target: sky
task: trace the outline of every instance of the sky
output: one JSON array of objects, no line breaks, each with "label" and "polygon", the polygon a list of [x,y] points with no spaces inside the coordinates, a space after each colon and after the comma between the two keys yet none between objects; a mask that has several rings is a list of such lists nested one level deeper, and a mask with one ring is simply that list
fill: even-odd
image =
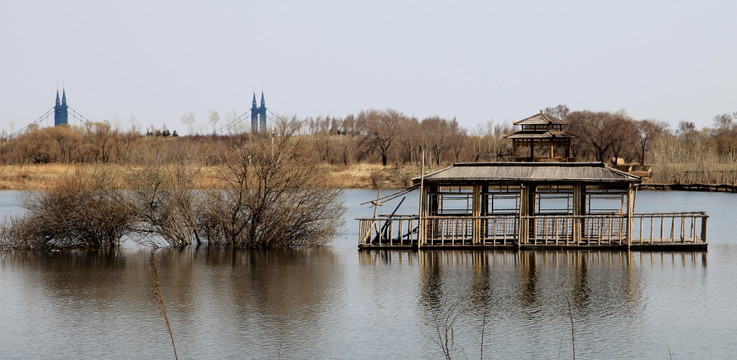
[{"label": "sky", "polygon": [[[220,113],[219,129],[227,118],[249,112],[254,92],[264,92],[268,111],[283,117],[347,116],[368,109],[394,109],[419,119],[431,116],[454,118],[470,132],[488,122],[507,123],[528,117],[547,107],[565,104],[572,110],[618,111],[623,109],[635,119],[658,119],[675,126],[681,121],[692,121],[700,128],[713,125],[713,116],[737,111],[737,1],[451,1],[415,0],[329,1],[194,1],[0,0],[0,132],[13,133],[53,108],[57,88],[66,89],[69,106],[91,121],[108,121],[122,129],[167,128],[186,135],[190,129],[180,120],[185,113],[195,114],[195,131],[211,133],[210,110]],[[53,118],[41,125],[53,125]]]}]

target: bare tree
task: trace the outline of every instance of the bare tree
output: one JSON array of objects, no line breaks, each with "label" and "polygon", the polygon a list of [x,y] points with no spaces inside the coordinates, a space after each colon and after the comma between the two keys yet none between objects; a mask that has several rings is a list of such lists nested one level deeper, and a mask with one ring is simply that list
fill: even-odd
[{"label": "bare tree", "polygon": [[421,128],[426,140],[426,145],[434,159],[434,162],[439,166],[442,162],[442,155],[449,147],[449,142],[447,138],[449,134],[448,129],[448,124],[446,120],[436,116],[428,118],[422,120],[421,124]]},{"label": "bare tree", "polygon": [[87,142],[95,146],[96,154],[95,161],[99,161],[103,163],[106,163],[110,162],[110,158],[113,146],[114,138],[119,134],[115,131],[114,131],[108,121],[103,122],[87,123],[85,135]]},{"label": "bare tree", "polygon": [[413,163],[420,163],[420,156],[423,137],[419,122],[414,118],[398,123],[398,151],[402,164]]},{"label": "bare tree", "polygon": [[216,110],[210,109],[209,114],[209,120],[212,126],[213,135],[217,135],[217,124],[220,120],[220,116]]},{"label": "bare tree", "polygon": [[72,162],[74,153],[77,148],[81,146],[82,142],[82,137],[79,132],[72,129],[67,125],[54,127],[49,129],[51,137],[56,144],[58,151],[58,155],[54,160],[61,162]]},{"label": "bare tree", "polygon": [[568,132],[575,136],[573,148],[577,152],[576,156],[580,156],[584,153],[588,153],[594,156],[597,161],[603,161],[607,157],[607,153],[610,151],[609,132],[605,125],[603,113],[595,113],[587,110],[570,113],[567,118],[569,122]]},{"label": "bare tree", "polygon": [[619,111],[613,114],[609,114],[605,119],[605,123],[607,128],[611,129],[610,134],[611,151],[615,164],[620,158],[627,162],[636,156],[637,140],[639,137],[635,121],[623,111]]},{"label": "bare tree", "polygon": [[195,125],[196,121],[195,119],[195,115],[192,111],[187,113],[183,114],[180,120],[187,128],[190,135],[194,134]]},{"label": "bare tree", "polygon": [[625,113],[593,112],[587,110],[572,112],[566,117],[569,124],[568,131],[575,136],[574,141],[574,149],[578,152],[577,157],[581,152],[590,154],[598,161],[604,161],[611,155],[619,157],[634,139],[636,135],[636,129],[632,120]]},{"label": "bare tree", "polygon": [[455,161],[458,162],[462,151],[466,144],[467,137],[467,131],[458,124],[457,120],[454,117],[449,123],[449,135],[448,139],[452,150],[455,157]]},{"label": "bare tree", "polygon": [[371,110],[361,112],[358,117],[359,126],[364,136],[362,143],[372,151],[377,152],[381,158],[382,165],[386,166],[388,162],[389,152],[397,136],[397,127],[404,115],[396,111],[391,109],[383,111]]},{"label": "bare tree", "polygon": [[667,129],[667,123],[656,120],[646,120],[637,121],[638,144],[639,144],[637,155],[638,160],[641,165],[645,165],[645,157],[651,142],[662,135]]},{"label": "bare tree", "polygon": [[714,117],[715,128],[712,135],[715,145],[715,149],[720,158],[729,157],[728,161],[732,162],[733,158],[733,153],[737,147],[737,140],[734,139],[737,134],[737,125],[736,125],[732,114],[725,113]]},{"label": "bare tree", "polygon": [[569,108],[565,105],[564,104],[560,104],[554,107],[549,107],[545,108],[544,113],[552,116],[557,118],[561,120],[566,120],[567,117],[570,112]]}]

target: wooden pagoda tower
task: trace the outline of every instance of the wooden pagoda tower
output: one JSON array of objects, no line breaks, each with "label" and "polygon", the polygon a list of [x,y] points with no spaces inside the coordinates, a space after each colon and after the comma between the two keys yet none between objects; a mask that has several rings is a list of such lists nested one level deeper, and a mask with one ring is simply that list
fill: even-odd
[{"label": "wooden pagoda tower", "polygon": [[512,140],[512,154],[514,161],[535,162],[571,162],[576,160],[571,155],[571,142],[572,136],[566,133],[564,129],[568,122],[549,115],[544,114],[541,109],[540,113],[512,123],[516,126],[520,126],[521,130],[515,132],[503,137]]}]

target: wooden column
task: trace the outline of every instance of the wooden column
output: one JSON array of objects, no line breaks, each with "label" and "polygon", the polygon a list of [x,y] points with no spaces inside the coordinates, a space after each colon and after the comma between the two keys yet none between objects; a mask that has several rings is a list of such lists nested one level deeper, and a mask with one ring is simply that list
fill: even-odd
[{"label": "wooden column", "polygon": [[481,216],[487,216],[489,211],[488,206],[488,185],[484,185],[482,186],[481,187]]},{"label": "wooden column", "polygon": [[418,234],[418,248],[422,248],[425,244],[425,240],[427,232],[427,222],[424,218],[427,216],[428,198],[428,187],[422,185],[420,195],[421,199],[420,204],[419,215]]},{"label": "wooden column", "polygon": [[707,243],[707,222],[708,216],[703,216],[702,219],[701,238],[701,239],[703,243]]},{"label": "wooden column", "polygon": [[527,209],[528,205],[527,198],[529,193],[529,189],[524,185],[526,184],[521,184],[520,189],[520,200],[518,212],[518,245],[524,245],[527,241],[527,231],[528,225],[526,221],[522,218],[527,215],[528,211]]},{"label": "wooden column", "polygon": [[534,217],[536,214],[536,191],[537,185],[528,185],[528,198],[525,200],[528,202],[527,211],[527,215],[532,217],[528,222],[527,238],[528,242],[531,235],[534,239],[536,236],[536,218]]},{"label": "wooden column", "polygon": [[534,140],[531,139],[529,140],[530,144],[530,158],[529,158],[531,162],[534,162],[535,157],[534,152]]},{"label": "wooden column", "polygon": [[627,193],[627,211],[626,215],[627,221],[626,220],[627,226],[625,239],[628,250],[630,247],[632,236],[633,219],[634,207],[634,203],[633,188],[632,184],[628,184]]},{"label": "wooden column", "polygon": [[[573,186],[573,215],[576,216],[585,215],[585,185],[577,184]],[[579,218],[574,218],[572,225],[572,241],[575,243],[579,243],[583,236],[582,232],[583,228],[583,220]]]},{"label": "wooden column", "polygon": [[474,218],[472,228],[473,228],[472,237],[472,244],[480,244],[481,240],[481,224],[482,222],[480,218],[481,214],[481,186],[477,184],[474,184],[473,189],[473,194],[472,215]]}]

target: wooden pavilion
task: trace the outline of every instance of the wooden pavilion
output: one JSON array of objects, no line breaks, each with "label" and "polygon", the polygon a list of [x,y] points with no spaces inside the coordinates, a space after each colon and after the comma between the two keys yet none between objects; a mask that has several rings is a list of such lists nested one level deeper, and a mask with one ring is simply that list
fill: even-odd
[{"label": "wooden pavilion", "polygon": [[512,153],[515,161],[525,161],[529,162],[542,161],[573,162],[575,159],[571,157],[571,135],[567,134],[564,130],[568,123],[565,121],[546,114],[541,110],[539,114],[534,115],[519,121],[513,122],[514,126],[520,126],[521,130],[515,132],[503,137],[512,140]]},{"label": "wooden pavilion", "polygon": [[[703,212],[657,213],[635,213],[636,189],[642,178],[609,167],[601,163],[527,162],[523,163],[458,163],[430,174],[413,179],[415,186],[407,190],[420,189],[420,212],[414,215],[382,215],[359,219],[359,249],[404,248],[612,248],[620,249],[641,248],[706,249],[706,223],[708,216]],[[402,193],[389,196],[383,199],[397,198]]]}]

